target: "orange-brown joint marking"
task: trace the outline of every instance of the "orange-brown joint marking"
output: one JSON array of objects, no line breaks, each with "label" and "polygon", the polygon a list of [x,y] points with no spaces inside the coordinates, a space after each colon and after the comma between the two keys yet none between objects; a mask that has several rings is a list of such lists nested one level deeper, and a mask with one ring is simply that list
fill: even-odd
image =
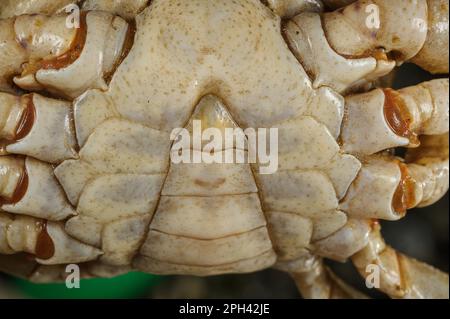
[{"label": "orange-brown joint marking", "polygon": [[23,114],[22,115],[15,132],[15,141],[18,141],[22,139],[27,136],[30,132],[34,124],[36,116],[35,106],[33,100],[33,95],[31,94],[24,97],[26,100],[26,108]]},{"label": "orange-brown joint marking", "polygon": [[23,163],[23,168],[21,176],[13,194],[12,197],[8,198],[3,196],[0,196],[0,206],[14,204],[20,201],[24,196],[28,188],[28,181],[29,183],[28,175],[24,166],[24,161]]},{"label": "orange-brown joint marking", "polygon": [[20,118],[15,129],[14,133],[12,137],[7,139],[6,138],[0,139],[0,155],[2,152],[6,153],[6,146],[10,144],[14,143],[26,137],[30,132],[35,122],[36,114],[35,106],[33,100],[33,94],[24,95],[24,96],[20,98],[24,100],[20,101],[26,105],[25,109]]},{"label": "orange-brown joint marking", "polygon": [[410,146],[419,146],[420,142],[416,133],[411,130],[412,117],[407,107],[405,102],[399,93],[392,89],[384,89],[385,99],[384,112],[386,120],[393,132],[399,136],[404,137],[410,140]]},{"label": "orange-brown joint marking", "polygon": [[395,212],[403,217],[406,214],[407,210],[414,207],[415,199],[415,185],[416,181],[412,178],[409,172],[407,165],[403,163],[399,163],[401,174],[401,180],[394,194],[392,205]]},{"label": "orange-brown joint marking", "polygon": [[29,74],[35,74],[38,70],[43,69],[45,70],[52,69],[58,70],[63,68],[74,63],[80,56],[83,50],[84,46],[86,42],[87,34],[87,26],[86,17],[87,13],[83,12],[80,17],[80,27],[77,31],[74,39],[71,44],[70,48],[63,54],[57,57],[49,59],[43,59],[39,61],[32,61],[26,65],[22,73],[22,77]]},{"label": "orange-brown joint marking", "polygon": [[40,259],[45,260],[49,259],[53,257],[55,253],[55,248],[54,243],[47,230],[47,221],[39,221],[36,226],[40,229],[39,234],[37,238],[35,249],[35,253],[36,257]]}]

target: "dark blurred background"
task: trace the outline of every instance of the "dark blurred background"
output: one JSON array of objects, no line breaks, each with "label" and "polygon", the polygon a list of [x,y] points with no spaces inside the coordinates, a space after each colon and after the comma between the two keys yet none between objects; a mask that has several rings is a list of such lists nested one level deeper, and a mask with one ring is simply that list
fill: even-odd
[{"label": "dark blurred background", "polygon": [[[138,278],[123,277],[116,285],[125,285],[138,280],[140,284],[139,290],[130,290],[126,293],[122,288],[122,293],[115,296],[126,297],[175,298],[301,298],[293,282],[287,274],[273,270],[263,272],[245,275],[232,275],[203,278],[173,276],[157,278],[152,280],[146,277]],[[382,222],[382,231],[387,242],[396,249],[408,255],[430,264],[448,273],[449,263],[449,199],[448,195],[435,205],[426,208],[411,210],[405,218],[396,222]],[[0,274],[0,298],[33,298],[62,297],[58,292],[58,287],[45,285],[41,286],[31,285]],[[412,65],[408,64],[399,68],[393,86],[398,89],[432,79],[431,75]],[[381,293],[365,288],[364,282],[349,263],[344,264],[328,262],[335,272],[353,286],[373,297],[386,298]],[[101,292],[102,282],[96,285],[98,295],[85,293],[84,297],[104,297],[108,295]],[[104,292],[110,288],[105,284]],[[75,296],[80,298],[80,293]]]}]

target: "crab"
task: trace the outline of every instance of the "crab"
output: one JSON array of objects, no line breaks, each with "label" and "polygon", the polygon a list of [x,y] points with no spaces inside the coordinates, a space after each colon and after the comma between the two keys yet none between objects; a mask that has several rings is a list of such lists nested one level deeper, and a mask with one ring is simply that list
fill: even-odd
[{"label": "crab", "polygon": [[[351,261],[364,278],[372,267],[378,268],[379,290],[394,298],[448,298],[448,274],[404,255],[387,245],[381,236],[379,220],[396,221],[406,216],[407,210],[436,203],[448,190],[449,78],[443,78],[398,90],[380,87],[377,81],[405,62],[411,62],[434,74],[448,74],[448,1],[444,0],[323,0],[132,0],[37,0],[0,1],[0,270],[38,282],[64,281],[67,265],[78,264],[84,277],[112,277],[134,270],[162,275],[173,274],[202,276],[254,272],[272,267],[290,273],[304,298],[365,298],[328,269],[323,260]],[[261,163],[174,163],[172,132],[180,127],[191,131],[195,120],[201,121],[204,127],[217,129],[274,128],[278,130],[278,170],[272,174],[261,174]],[[192,153],[205,152],[204,143],[188,145]],[[251,152],[249,145],[235,145],[244,154]],[[67,22],[79,18],[79,25],[70,27]],[[403,159],[395,149],[407,148]],[[218,154],[228,151],[225,147],[213,151]]]}]

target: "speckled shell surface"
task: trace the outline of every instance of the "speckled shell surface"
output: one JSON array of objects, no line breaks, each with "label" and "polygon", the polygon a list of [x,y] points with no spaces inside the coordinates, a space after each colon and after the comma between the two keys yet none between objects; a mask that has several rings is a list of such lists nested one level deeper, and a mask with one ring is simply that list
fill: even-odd
[{"label": "speckled shell surface", "polygon": [[[150,223],[146,239],[144,228],[135,245],[124,246],[123,256],[110,256],[108,251],[100,258],[124,265],[132,263],[130,257],[139,254],[134,262],[138,268],[157,273],[188,273],[200,275],[229,272],[244,272],[272,266],[277,260],[277,250],[286,258],[298,258],[311,241],[315,223],[338,212],[338,197],[343,195],[360,168],[359,162],[354,158],[340,154],[335,137],[342,118],[343,99],[330,89],[315,89],[302,67],[288,48],[281,34],[279,18],[257,1],[193,1],[188,2],[156,1],[137,17],[137,31],[134,46],[115,74],[106,93],[88,92],[75,103],[77,129],[89,136],[80,151],[80,159],[64,163],[55,172],[67,191],[74,180],[70,172],[87,172],[81,168],[89,165],[88,174],[77,188],[77,194],[68,192],[78,208],[77,222],[81,223],[84,218],[93,218],[106,233],[114,223],[122,223],[125,228],[131,223]],[[169,164],[170,141],[167,133],[178,127],[186,127],[192,119],[207,120],[212,127],[279,128],[279,167],[277,174],[264,176],[249,164]],[[118,185],[137,190],[146,185],[155,191],[133,195],[133,203],[122,208],[118,203],[129,198]],[[94,114],[89,99],[99,93],[109,114]],[[122,243],[112,230],[111,236],[101,238],[102,248],[107,243],[114,251]],[[329,173],[334,165],[346,168],[346,173],[339,177]],[[313,114],[320,100],[321,107],[332,110],[317,116]],[[112,144],[118,147],[122,155],[111,156]],[[341,221],[327,231],[331,233],[343,225]],[[274,243],[270,236],[280,237],[280,243]],[[297,227],[286,230],[291,220]],[[136,248],[144,238],[144,243],[137,253]],[[267,215],[272,222],[268,230]],[[71,228],[76,232],[75,220]]]}]

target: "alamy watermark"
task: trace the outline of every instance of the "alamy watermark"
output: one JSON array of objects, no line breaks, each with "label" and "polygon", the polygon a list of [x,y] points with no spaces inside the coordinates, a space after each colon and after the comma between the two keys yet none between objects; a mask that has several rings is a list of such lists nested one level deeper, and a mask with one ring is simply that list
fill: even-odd
[{"label": "alamy watermark", "polygon": [[67,264],[65,271],[67,275],[66,277],[65,284],[68,289],[80,289],[81,287],[80,283],[81,275],[80,268],[78,265],[74,264],[69,264],[68,266]]},{"label": "alamy watermark", "polygon": [[173,130],[170,136],[171,141],[174,141],[171,154],[171,160],[173,164],[197,164],[201,163],[208,164],[243,164],[247,163],[252,164],[258,164],[260,174],[273,174],[277,172],[278,168],[278,128],[258,128],[260,129],[248,128],[244,130],[240,128],[226,128],[223,130],[212,127],[202,130],[202,122],[194,119],[192,127],[192,137],[188,129],[184,128],[178,128]]},{"label": "alamy watermark", "polygon": [[376,30],[380,29],[381,25],[380,13],[380,9],[378,5],[374,4],[371,4],[366,6],[365,11],[368,15],[365,22],[366,22],[366,27],[372,30]]},{"label": "alamy watermark", "polygon": [[365,280],[366,287],[369,289],[380,289],[380,279],[381,269],[379,265],[374,264],[371,264],[367,265],[365,270],[366,274]]}]

